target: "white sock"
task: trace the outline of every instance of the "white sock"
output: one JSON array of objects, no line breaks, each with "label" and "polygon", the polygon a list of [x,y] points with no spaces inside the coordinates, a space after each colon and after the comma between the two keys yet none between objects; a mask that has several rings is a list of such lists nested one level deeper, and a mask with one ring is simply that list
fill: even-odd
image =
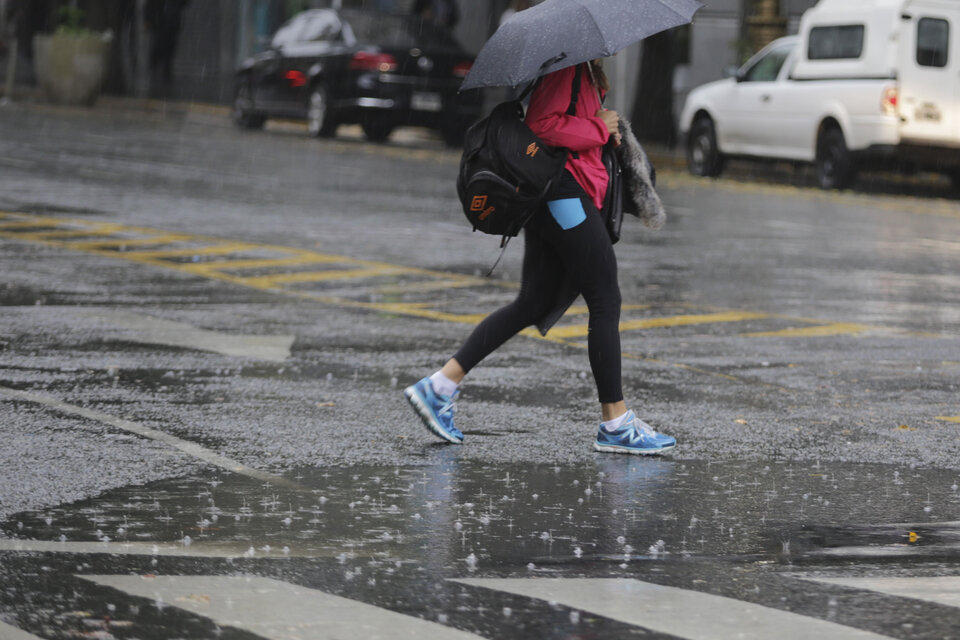
[{"label": "white sock", "polygon": [[609,432],[614,432],[621,428],[626,421],[628,416],[630,412],[628,411],[620,416],[609,421],[603,422],[601,423],[601,427],[605,430]]},{"label": "white sock", "polygon": [[438,371],[430,376],[431,383],[435,392],[448,397],[453,395],[456,391],[459,385],[450,379],[440,371]]}]

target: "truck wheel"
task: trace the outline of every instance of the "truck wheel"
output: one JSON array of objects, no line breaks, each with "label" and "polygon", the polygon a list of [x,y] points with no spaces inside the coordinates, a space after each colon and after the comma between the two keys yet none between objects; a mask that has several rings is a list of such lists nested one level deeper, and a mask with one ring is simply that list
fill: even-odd
[{"label": "truck wheel", "polygon": [[244,80],[238,85],[235,93],[231,116],[237,127],[244,129],[258,129],[263,127],[266,120],[265,116],[258,114],[252,110],[252,101],[248,82]]},{"label": "truck wheel", "polygon": [[855,176],[855,169],[852,157],[847,147],[842,131],[834,126],[821,133],[818,143],[815,163],[817,182],[820,188],[826,190],[847,188]]},{"label": "truck wheel", "polygon": [[691,174],[704,177],[716,177],[721,173],[725,159],[718,149],[714,125],[710,117],[700,117],[694,124],[690,131],[687,148],[687,156],[688,168]]},{"label": "truck wheel", "polygon": [[307,122],[309,134],[314,137],[332,137],[335,135],[337,126],[330,115],[329,108],[329,103],[326,90],[321,86],[318,85],[313,88],[308,99],[307,112]]}]

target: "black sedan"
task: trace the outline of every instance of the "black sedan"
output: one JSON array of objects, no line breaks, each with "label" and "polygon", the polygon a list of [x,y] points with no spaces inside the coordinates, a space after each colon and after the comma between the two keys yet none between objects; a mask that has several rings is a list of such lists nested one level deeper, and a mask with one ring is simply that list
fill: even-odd
[{"label": "black sedan", "polygon": [[439,130],[448,145],[460,144],[467,127],[480,117],[482,98],[477,91],[458,93],[458,88],[473,62],[448,32],[429,22],[410,16],[359,11],[318,9],[297,14],[275,33],[269,49],[249,60],[238,70],[233,111],[234,122],[242,128],[260,128],[269,117],[306,119],[311,136],[333,136],[339,124],[360,123],[368,140],[384,141],[398,125],[424,126]]}]

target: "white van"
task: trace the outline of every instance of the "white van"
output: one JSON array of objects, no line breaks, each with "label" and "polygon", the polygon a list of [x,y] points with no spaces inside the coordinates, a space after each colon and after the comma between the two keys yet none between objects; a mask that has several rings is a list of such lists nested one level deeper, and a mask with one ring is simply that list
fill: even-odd
[{"label": "white van", "polygon": [[850,183],[859,168],[872,163],[939,170],[960,181],[960,0],[822,0],[802,16],[799,35],[776,40],[751,59],[731,78],[700,86],[689,94],[679,121],[680,134],[686,140],[689,171],[697,175],[718,176],[726,156],[748,156],[814,163],[819,185],[824,188],[841,188]]}]

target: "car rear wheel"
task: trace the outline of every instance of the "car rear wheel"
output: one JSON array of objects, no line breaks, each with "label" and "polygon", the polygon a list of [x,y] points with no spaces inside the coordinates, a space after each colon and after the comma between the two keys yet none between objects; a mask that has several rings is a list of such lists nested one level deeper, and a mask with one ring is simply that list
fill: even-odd
[{"label": "car rear wheel", "polygon": [[331,137],[335,135],[337,127],[337,123],[331,118],[329,107],[329,102],[326,90],[321,86],[316,86],[311,92],[308,101],[307,119],[308,131],[311,136],[316,137]]},{"label": "car rear wheel", "polygon": [[718,149],[713,121],[708,117],[700,117],[694,124],[690,132],[687,147],[687,156],[688,168],[691,174],[704,177],[716,177],[721,173],[725,159]]},{"label": "car rear wheel", "polygon": [[855,176],[855,169],[853,159],[847,147],[842,131],[834,126],[822,132],[818,140],[815,164],[818,187],[825,190],[840,189],[848,187]]},{"label": "car rear wheel", "polygon": [[386,141],[394,130],[395,126],[391,123],[375,119],[365,119],[362,123],[362,128],[367,139],[372,142],[382,142]]},{"label": "car rear wheel", "polygon": [[232,118],[236,126],[245,129],[258,129],[263,127],[266,120],[266,117],[253,111],[253,105],[249,85],[245,80],[237,88],[235,95],[232,111]]}]

